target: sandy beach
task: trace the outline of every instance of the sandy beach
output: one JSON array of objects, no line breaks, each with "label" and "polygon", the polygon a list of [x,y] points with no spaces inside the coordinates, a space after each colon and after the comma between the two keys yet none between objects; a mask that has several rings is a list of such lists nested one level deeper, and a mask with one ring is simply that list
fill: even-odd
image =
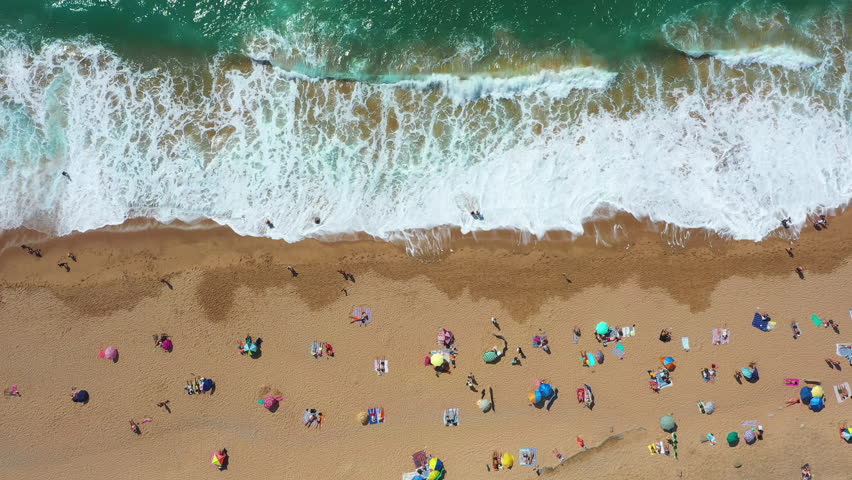
[{"label": "sandy beach", "polygon": [[[852,215],[831,218],[828,230],[806,229],[793,245],[795,258],[788,258],[784,235],[758,243],[719,241],[674,248],[660,232],[633,233],[605,248],[592,238],[519,245],[509,233],[489,239],[456,238],[448,255],[425,262],[388,243],[372,241],[286,243],[238,236],[224,228],[189,230],[165,228],[132,232],[92,232],[28,243],[44,253],[40,259],[15,246],[0,253],[0,363],[2,388],[17,384],[23,396],[0,401],[0,476],[7,478],[218,478],[253,475],[263,478],[396,478],[415,469],[410,454],[423,449],[444,461],[448,479],[535,478],[534,468],[517,465],[509,471],[487,472],[493,450],[518,455],[519,448],[537,447],[539,467],[556,467],[555,448],[570,459],[542,476],[552,478],[630,478],[799,479],[801,464],[809,463],[816,479],[849,479],[849,446],[838,437],[838,425],[852,421],[852,402],[837,403],[831,386],[851,380],[852,367],[835,353],[835,343],[851,342]],[[454,332],[458,349],[457,368],[439,376],[423,364],[441,327]],[[826,408],[818,414],[800,405],[783,407],[800,389],[784,385],[785,378],[819,381],[826,389]],[[625,338],[623,361],[593,339],[594,326],[601,321],[620,326],[636,325],[636,337]],[[679,457],[650,455],[646,445],[666,437],[657,420],[672,413],[678,423]],[[649,389],[647,372],[669,354],[677,360],[672,386],[656,393]],[[764,440],[729,448],[723,439],[753,419],[765,428]],[[548,380],[559,392],[549,409],[531,406],[526,398],[536,379]],[[465,385],[468,372],[493,393],[495,411],[483,413],[475,405],[480,396]],[[187,395],[182,386],[194,375],[210,377],[216,382],[215,394]],[[482,352],[500,343],[493,333],[505,336],[510,354],[494,366],[483,363]],[[236,347],[247,334],[263,339],[260,359],[240,355]],[[759,366],[759,382],[738,384],[733,373],[753,360]],[[358,412],[384,407],[386,422],[362,427],[356,420]],[[593,387],[597,405],[591,411],[578,404],[574,391],[585,383]],[[755,311],[770,313],[778,328],[766,333],[750,326]],[[230,468],[220,473],[210,463],[210,453],[223,446],[230,452]],[[284,398],[277,412],[266,411],[256,400],[276,389]],[[362,327],[349,322],[353,307],[372,307],[372,323]],[[310,407],[325,413],[322,428],[302,426],[303,412]],[[312,340],[334,345],[334,357],[313,358],[309,351]],[[579,352],[602,349],[604,364],[582,367]],[[530,346],[539,329],[548,332],[551,355]],[[441,416],[446,408],[460,408],[460,426],[444,427]],[[163,332],[173,339],[172,353],[156,348],[151,335]],[[92,397],[86,406],[70,402],[71,387],[86,389]],[[730,328],[729,345],[711,345],[713,328]],[[837,322],[840,333],[812,324],[811,314]],[[718,380],[704,383],[699,369],[717,364]],[[118,362],[98,358],[99,348],[117,347]],[[372,369],[375,358],[388,359],[389,372],[381,377]],[[702,416],[695,402],[715,401],[717,412]],[[5,245],[33,236],[19,231],[5,234]],[[135,436],[127,422],[151,418]],[[510,365],[518,345],[526,355],[519,366]],[[661,328],[672,328],[672,342],[657,339]],[[825,358],[841,359],[842,370],[828,368]],[[803,335],[794,339],[789,325],[797,320]],[[571,342],[575,325],[583,330],[578,344]],[[581,435],[590,449],[582,452],[574,440]],[[702,442],[708,432],[716,435],[718,445]],[[353,273],[356,282],[344,280],[338,269]],[[806,268],[804,281],[793,271],[799,264]],[[689,337],[690,351],[683,350],[680,337]],[[167,399],[171,414],[155,405]],[[494,330],[489,318],[497,317],[501,330]],[[56,266],[68,261],[70,272]]]}]

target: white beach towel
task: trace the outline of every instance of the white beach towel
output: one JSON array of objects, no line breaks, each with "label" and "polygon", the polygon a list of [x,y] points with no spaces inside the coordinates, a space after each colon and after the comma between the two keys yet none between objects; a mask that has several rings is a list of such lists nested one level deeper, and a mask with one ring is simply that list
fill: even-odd
[{"label": "white beach towel", "polygon": [[621,330],[621,336],[624,337],[634,337],[636,334],[636,330],[634,326],[629,326],[631,327],[623,327]]},{"label": "white beach towel", "polygon": [[689,340],[689,338],[687,337],[682,337],[682,346],[685,351],[690,351]]},{"label": "white beach towel", "polygon": [[[374,361],[374,370],[381,375],[389,373],[389,361],[385,359],[377,359],[375,360]],[[379,370],[380,362],[384,362],[384,372],[380,374]]]},{"label": "white beach towel", "polygon": [[836,345],[836,353],[841,356],[845,357],[852,354],[852,343],[841,343]]},{"label": "white beach towel", "polygon": [[850,385],[848,382],[844,382],[833,387],[834,392],[838,403],[842,403],[850,398],[848,397],[842,399],[839,389],[845,388],[847,395],[852,395],[852,389],[850,389]]}]

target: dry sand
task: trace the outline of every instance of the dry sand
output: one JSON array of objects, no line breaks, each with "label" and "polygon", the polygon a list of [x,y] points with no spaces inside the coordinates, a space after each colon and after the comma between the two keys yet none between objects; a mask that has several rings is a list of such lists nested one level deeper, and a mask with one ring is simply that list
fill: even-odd
[{"label": "dry sand", "polygon": [[[509,472],[487,473],[491,452],[538,447],[540,466],[555,466],[554,447],[574,458],[542,476],[553,478],[602,478],[617,474],[627,478],[799,479],[799,466],[809,461],[817,479],[850,479],[849,448],[838,436],[837,424],[852,420],[852,401],[837,405],[830,385],[852,380],[847,362],[839,372],[825,365],[837,342],[852,342],[851,296],[852,215],[836,218],[827,232],[806,231],[796,243],[796,259],[787,258],[784,239],[672,248],[660,234],[633,234],[628,242],[602,249],[591,239],[518,246],[508,237],[480,242],[456,238],[452,255],[426,264],[390,244],[372,241],[293,244],[239,237],[224,228],[189,231],[170,229],[125,233],[92,232],[33,244],[45,252],[40,260],[15,247],[0,253],[1,386],[18,385],[24,396],[0,401],[0,478],[196,478],[255,475],[261,478],[396,479],[413,468],[410,454],[424,448],[445,461],[449,479],[534,478],[534,470],[517,465]],[[624,340],[626,358],[618,361],[605,347],[606,362],[593,368],[580,367],[579,352],[601,348],[591,335],[597,321],[636,326],[638,336]],[[439,377],[422,364],[441,326],[454,331],[459,346],[458,369]],[[784,377],[820,380],[827,389],[825,410],[816,414],[801,406],[782,407],[799,389],[783,385]],[[521,366],[483,364],[481,354],[497,342],[489,318],[497,316],[512,353],[519,344],[527,355]],[[679,423],[680,459],[648,455],[646,444],[664,437],[657,419],[672,412]],[[658,367],[662,354],[677,357],[674,385],[655,394],[648,387],[646,370]],[[765,440],[729,449],[723,438],[751,418],[765,427]],[[528,405],[527,394],[536,378],[547,379],[560,391],[550,411]],[[482,386],[493,388],[496,411],[484,414],[475,407],[479,396],[464,385],[470,371]],[[192,373],[213,377],[218,385],[214,395],[186,395],[182,387]],[[247,334],[263,337],[262,358],[241,357],[235,346]],[[755,384],[737,384],[732,373],[752,360],[758,362],[761,379]],[[381,405],[387,413],[385,425],[360,426],[356,413]],[[585,382],[593,386],[598,404],[592,412],[577,405],[574,391]],[[277,389],[285,396],[280,409],[272,414],[256,403],[262,392]],[[372,306],[375,320],[364,328],[348,323],[352,306]],[[779,328],[767,334],[750,327],[756,309],[771,313]],[[222,474],[209,464],[210,452],[222,446],[231,452],[231,467]],[[315,359],[308,354],[313,339],[334,344],[336,357]],[[306,407],[325,412],[324,427],[307,429],[300,422]],[[540,327],[549,333],[552,355],[531,348],[531,338]],[[154,348],[151,334],[169,333],[176,344],[171,355]],[[88,405],[73,404],[67,395],[71,387],[86,388],[92,396]],[[731,328],[731,344],[711,346],[712,328]],[[461,426],[442,426],[443,409],[461,408]],[[839,322],[840,334],[811,324],[811,313]],[[703,383],[698,369],[717,363],[720,378],[714,383]],[[98,349],[111,344],[121,352],[117,364],[98,358]],[[69,249],[79,257],[68,274],[55,265]],[[390,359],[390,373],[379,378],[372,369],[374,358]],[[128,419],[153,418],[138,437],[130,432]],[[699,415],[697,400],[714,400],[718,410],[711,416]],[[675,340],[665,345],[656,338],[662,327],[672,327]],[[594,448],[613,436],[605,445],[580,453],[574,439],[579,434]],[[788,323],[799,320],[803,336],[794,341]],[[577,324],[584,333],[578,345],[571,343],[571,328]],[[808,267],[807,279],[800,281],[792,271],[797,264]],[[710,431],[721,441],[716,447],[699,441]],[[337,268],[355,273],[356,283],[344,281]],[[691,352],[681,350],[681,336],[690,337]],[[171,414],[154,406],[168,398]],[[17,241],[25,234],[11,231],[5,241]],[[175,286],[172,291],[157,280],[165,276]],[[293,279],[285,266],[293,265],[301,275]]]}]

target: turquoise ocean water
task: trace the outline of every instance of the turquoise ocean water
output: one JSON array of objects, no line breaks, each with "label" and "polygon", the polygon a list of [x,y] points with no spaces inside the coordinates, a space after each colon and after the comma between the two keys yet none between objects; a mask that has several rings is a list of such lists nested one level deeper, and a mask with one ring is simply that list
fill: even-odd
[{"label": "turquoise ocean water", "polygon": [[[358,231],[417,244],[441,243],[435,228],[457,226],[464,230],[511,228],[541,235],[552,229],[582,233],[582,221],[618,210],[684,227],[707,228],[735,238],[762,239],[788,214],[801,223],[808,214],[845,205],[852,195],[849,125],[852,3],[844,0],[715,1],[663,0],[555,1],[447,0],[5,0],[0,10],[0,230],[24,226],[59,234],[111,225],[140,214],[161,220],[211,218],[242,233],[294,240]],[[488,213],[482,221],[467,215],[473,208]],[[270,231],[261,219],[270,217],[278,227]],[[55,173],[71,172],[70,182]]]}]

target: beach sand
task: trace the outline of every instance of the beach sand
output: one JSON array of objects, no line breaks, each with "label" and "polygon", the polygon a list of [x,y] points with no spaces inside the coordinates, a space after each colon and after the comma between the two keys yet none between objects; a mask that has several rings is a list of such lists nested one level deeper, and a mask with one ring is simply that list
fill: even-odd
[{"label": "beach sand", "polygon": [[[850,281],[852,214],[833,218],[827,231],[806,230],[795,243],[796,259],[787,257],[784,237],[758,243],[716,241],[684,248],[670,246],[664,233],[633,233],[622,243],[600,248],[593,238],[519,245],[510,233],[477,242],[470,237],[454,239],[453,252],[427,263],[388,243],[370,241],[286,243],[238,236],[224,228],[188,230],[165,228],[134,232],[92,232],[32,243],[45,253],[40,260],[15,246],[0,253],[1,386],[18,385],[24,396],[0,401],[0,476],[7,478],[197,478],[256,475],[260,478],[397,478],[414,469],[410,454],[423,448],[444,461],[449,479],[534,478],[533,469],[516,465],[510,472],[486,472],[492,453],[538,447],[540,466],[557,466],[553,448],[572,458],[543,476],[551,478],[600,478],[616,475],[629,478],[799,479],[799,466],[809,462],[817,479],[848,479],[850,447],[838,437],[838,424],[852,420],[852,402],[837,404],[830,386],[852,379],[847,361],[840,372],[829,368],[823,359],[835,357],[835,343],[852,341]],[[442,326],[454,332],[458,346],[457,369],[438,377],[422,363]],[[782,408],[786,399],[798,396],[798,388],[783,385],[786,377],[821,381],[826,390],[826,408],[817,414],[801,406]],[[597,322],[636,327],[637,336],[623,340],[627,355],[621,361],[592,338]],[[672,413],[678,422],[679,459],[649,455],[646,444],[666,437],[657,424],[660,416]],[[653,393],[645,370],[656,369],[665,354],[677,358],[672,387]],[[549,410],[530,406],[526,397],[536,378],[550,381],[560,392]],[[723,441],[729,431],[745,432],[741,422],[754,419],[765,427],[764,440],[731,448]],[[484,365],[481,353],[499,343],[489,319],[496,316],[511,352],[497,365]],[[496,411],[481,414],[475,403],[481,396],[464,386],[468,372],[493,393]],[[182,387],[193,374],[212,377],[218,385],[214,394],[187,396]],[[761,378],[756,384],[737,384],[732,373],[752,360],[757,362]],[[240,356],[236,346],[248,334],[263,339],[261,358]],[[355,415],[372,407],[385,408],[385,424],[360,426]],[[232,455],[228,473],[219,474],[210,463],[210,453],[223,446]],[[256,403],[264,391],[278,389],[285,399],[272,414]],[[574,391],[587,382],[597,397],[592,412],[578,405]],[[301,422],[305,408],[315,408],[326,414],[322,429],[305,428]],[[374,320],[367,327],[349,324],[354,306],[371,306]],[[779,326],[765,333],[750,326],[757,310],[770,313]],[[604,364],[583,369],[578,352],[601,349],[606,357]],[[334,344],[335,357],[315,359],[308,352],[312,340]],[[172,354],[156,349],[151,334],[168,332],[175,344]],[[548,332],[552,354],[530,347],[538,328]],[[730,345],[711,346],[711,329],[731,328]],[[86,405],[73,404],[67,396],[72,387],[88,389],[92,400]],[[441,416],[445,408],[460,408],[460,427],[444,427]],[[811,324],[810,314],[837,321],[841,334]],[[111,344],[121,352],[117,363],[98,358],[98,350]],[[698,413],[696,400],[715,401],[718,411],[709,416]],[[704,383],[698,369],[717,364],[719,379]],[[378,377],[372,363],[378,357],[389,359],[390,373]],[[70,250],[78,256],[68,273],[55,265]],[[665,327],[673,328],[673,342],[663,344],[657,334]],[[519,367],[510,363],[519,344],[527,356]],[[152,417],[134,436],[127,422]],[[788,324],[798,320],[803,335],[794,341]],[[715,447],[700,441],[711,431],[720,442]],[[26,237],[26,232],[6,232],[7,243]],[[581,452],[574,440],[580,434],[592,449]],[[357,282],[346,282],[336,269],[353,272]],[[578,345],[571,342],[573,326],[583,329]],[[805,281],[793,272],[798,264],[808,268]],[[691,352],[680,348],[683,336],[690,337]],[[171,414],[154,405],[168,398]]]}]

